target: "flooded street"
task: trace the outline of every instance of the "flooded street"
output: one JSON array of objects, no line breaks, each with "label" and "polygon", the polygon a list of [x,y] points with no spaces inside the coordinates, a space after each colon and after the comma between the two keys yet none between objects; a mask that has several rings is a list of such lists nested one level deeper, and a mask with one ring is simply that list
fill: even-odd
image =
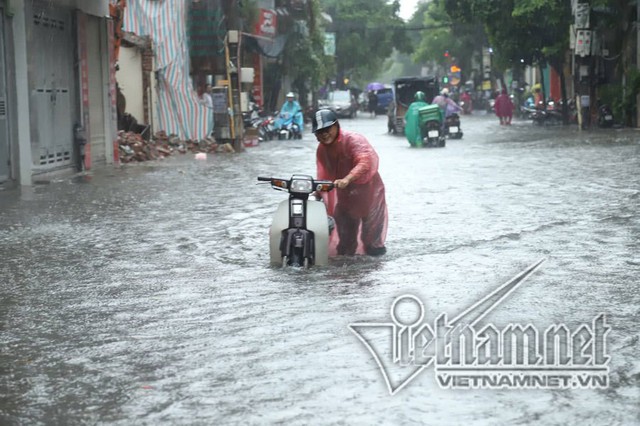
[{"label": "flooded street", "polygon": [[[341,122],[343,128],[364,133],[378,151],[389,211],[387,256],[334,257],[327,268],[284,270],[269,266],[268,229],[275,207],[287,195],[255,182],[258,175],[315,174],[315,140],[307,128],[302,141],[270,141],[239,154],[215,154],[198,163],[191,155],[106,169],[87,177],[62,178],[26,190],[0,190],[0,424],[368,424],[590,424],[627,425],[640,423],[640,218],[640,133],[632,129],[580,132],[573,128],[539,128],[521,120],[508,127],[487,116],[462,116],[463,140],[448,140],[444,149],[411,149],[404,137],[386,134],[386,117],[363,116]],[[423,300],[429,322],[442,313],[454,317],[542,257],[547,262],[482,321],[497,324],[533,324],[539,331],[563,322],[572,331],[604,312],[608,323],[609,385],[607,389],[441,389],[429,368],[392,397],[375,360],[347,326],[352,322],[387,322],[393,299],[409,292]]]}]

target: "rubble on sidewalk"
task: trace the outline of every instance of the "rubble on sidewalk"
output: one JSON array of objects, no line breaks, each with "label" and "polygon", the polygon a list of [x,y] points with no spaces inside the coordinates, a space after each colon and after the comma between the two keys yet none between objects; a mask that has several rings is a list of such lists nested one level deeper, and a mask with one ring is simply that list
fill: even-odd
[{"label": "rubble on sidewalk", "polygon": [[235,151],[231,144],[227,143],[223,144],[218,144],[214,138],[210,137],[196,141],[188,140],[182,140],[175,134],[168,135],[163,131],[156,132],[149,141],[145,140],[140,134],[133,132],[128,132],[120,131],[118,134],[118,141],[120,160],[123,163],[148,161],[161,159],[175,154],[198,153],[233,153]]}]

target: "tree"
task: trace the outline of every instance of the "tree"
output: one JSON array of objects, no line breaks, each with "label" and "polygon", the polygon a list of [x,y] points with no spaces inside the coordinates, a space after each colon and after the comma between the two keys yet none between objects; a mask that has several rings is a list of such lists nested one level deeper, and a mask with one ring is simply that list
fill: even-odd
[{"label": "tree", "polygon": [[572,17],[568,0],[443,0],[448,14],[455,19],[465,23],[481,22],[495,54],[493,64],[500,72],[510,68],[519,68],[517,64],[544,67],[549,64],[561,75],[562,96],[566,101],[566,88],[563,72],[566,54],[569,46],[569,30]]},{"label": "tree", "polygon": [[462,69],[462,81],[465,81],[472,76],[472,67],[474,56],[481,51],[482,47],[486,42],[486,38],[482,24],[456,19],[452,18],[447,12],[444,1],[435,1],[421,4],[410,22],[410,26],[422,25],[423,29],[419,32],[420,36],[416,51],[413,57],[416,62],[434,62],[447,69],[454,63]]},{"label": "tree", "polygon": [[602,60],[613,64],[613,75],[608,76],[604,75],[599,76],[608,84],[598,87],[598,98],[613,107],[615,116],[619,117],[625,124],[631,125],[636,118],[637,110],[637,97],[640,92],[640,74],[634,58],[635,53],[637,29],[637,0],[592,0],[592,26],[598,39],[603,41],[608,52],[607,58]]},{"label": "tree", "polygon": [[297,20],[292,29],[292,34],[288,39],[284,51],[282,61],[283,73],[291,78],[293,88],[299,95],[302,105],[305,106],[308,92],[314,93],[326,77],[328,69],[324,60],[324,34],[319,26],[317,21],[320,15],[320,9],[318,0],[311,0],[307,3],[306,20]]},{"label": "tree", "polygon": [[321,0],[324,10],[333,18],[333,24],[326,30],[336,32],[336,56],[335,61],[339,84],[345,76],[351,80],[361,81],[366,78],[376,74],[381,70],[385,59],[391,55],[394,47],[402,51],[409,51],[410,45],[404,30],[404,22],[398,15],[400,3],[396,0],[389,4],[384,0]]}]

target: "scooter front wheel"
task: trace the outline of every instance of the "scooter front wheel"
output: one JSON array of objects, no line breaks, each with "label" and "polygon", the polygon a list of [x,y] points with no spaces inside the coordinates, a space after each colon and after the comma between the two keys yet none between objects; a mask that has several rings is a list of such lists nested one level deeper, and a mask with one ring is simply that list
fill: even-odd
[{"label": "scooter front wheel", "polygon": [[283,256],[282,259],[282,267],[283,269],[287,267],[288,266],[288,262],[289,260],[288,256]]}]

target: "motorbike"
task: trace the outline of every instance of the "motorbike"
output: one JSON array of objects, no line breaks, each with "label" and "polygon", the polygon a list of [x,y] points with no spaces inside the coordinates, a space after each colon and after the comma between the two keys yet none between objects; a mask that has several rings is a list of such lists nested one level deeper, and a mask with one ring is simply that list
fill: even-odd
[{"label": "motorbike", "polygon": [[[556,124],[560,124],[564,122],[563,113],[563,105],[560,101],[557,105],[554,100],[549,100],[546,105],[546,109],[541,101],[535,109],[527,108],[524,110],[530,113],[529,117],[533,120],[534,124],[543,125]],[[572,103],[568,103],[568,118],[569,122],[577,122],[575,108]]]},{"label": "motorbike", "polygon": [[445,120],[445,135],[453,139],[461,139],[463,135],[460,125],[460,116],[456,113],[451,113]]},{"label": "motorbike", "polygon": [[462,114],[467,115],[472,113],[472,97],[468,94],[470,93],[463,93],[460,97],[460,99],[459,104],[462,109]]},{"label": "motorbike", "polygon": [[320,192],[328,192],[334,189],[334,185],[332,181],[316,180],[312,176],[294,174],[288,179],[260,176],[256,179],[260,182],[268,182],[273,189],[289,193],[289,199],[280,202],[273,218],[269,233],[270,246],[270,260],[272,264],[280,265],[284,268],[291,266],[307,268],[315,265],[319,266],[328,264],[328,257],[329,237],[335,226],[333,219],[327,215],[325,204],[311,195]]},{"label": "motorbike", "polygon": [[604,104],[599,107],[598,112],[598,126],[604,128],[608,128],[612,127],[614,123],[613,114],[611,109],[608,105]]},{"label": "motorbike", "polygon": [[464,101],[466,100],[460,100],[459,104],[462,109],[462,113],[466,115],[471,114],[471,107],[472,105],[470,100]]},{"label": "motorbike", "polygon": [[422,107],[418,110],[421,135],[424,147],[445,147],[445,133],[443,125],[443,121],[442,112],[439,106],[434,104]]},{"label": "motorbike", "polygon": [[495,113],[495,99],[493,98],[491,98],[487,100],[486,105],[486,111],[488,114]]},{"label": "motorbike", "polygon": [[259,118],[262,112],[258,104],[251,102],[249,106],[249,110],[242,112],[243,122],[245,128],[249,127],[253,127],[254,122]]},{"label": "motorbike", "polygon": [[528,119],[533,119],[533,117],[537,111],[537,110],[534,106],[530,105],[524,105],[520,107],[521,114],[523,118]]},{"label": "motorbike", "polygon": [[302,111],[298,111],[293,114],[289,112],[281,112],[279,115],[280,126],[279,128],[278,137],[280,140],[291,139],[302,139],[302,130],[297,122],[302,121]]}]

